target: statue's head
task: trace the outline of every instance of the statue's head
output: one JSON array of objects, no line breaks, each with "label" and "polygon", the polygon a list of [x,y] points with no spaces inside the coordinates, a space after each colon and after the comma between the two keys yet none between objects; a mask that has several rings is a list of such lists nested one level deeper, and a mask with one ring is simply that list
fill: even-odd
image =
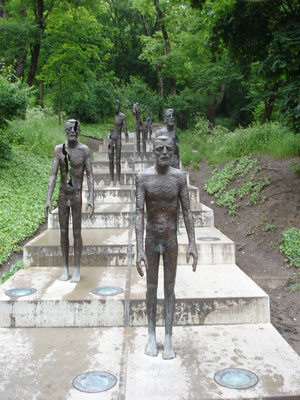
[{"label": "statue's head", "polygon": [[165,121],[168,126],[174,126],[174,109],[170,108],[165,111]]},{"label": "statue's head", "polygon": [[116,111],[118,114],[120,107],[120,102],[117,98],[116,103]]},{"label": "statue's head", "polygon": [[80,134],[80,122],[74,119],[71,119],[67,121],[65,125],[65,132],[67,136],[69,141],[76,141],[78,137]]},{"label": "statue's head", "polygon": [[170,165],[172,161],[173,152],[174,150],[173,139],[169,137],[165,136],[160,136],[155,139],[153,147],[156,159],[156,163],[157,165],[162,167]]}]

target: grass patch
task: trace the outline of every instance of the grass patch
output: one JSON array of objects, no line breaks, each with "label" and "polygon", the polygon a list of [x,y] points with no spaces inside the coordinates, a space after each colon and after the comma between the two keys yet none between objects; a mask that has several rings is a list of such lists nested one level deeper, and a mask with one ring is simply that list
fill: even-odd
[{"label": "grass patch", "polygon": [[10,270],[4,273],[0,278],[0,285],[1,285],[17,272],[21,269],[22,269],[26,268],[25,263],[24,265],[23,261],[17,261],[10,269]]},{"label": "grass patch", "polygon": [[[48,188],[48,182],[51,170],[51,160],[47,157],[39,155],[35,155],[21,148],[13,146],[10,160],[4,162],[0,171],[0,179],[1,183],[0,190],[0,265],[9,259],[11,252],[19,250],[18,244],[30,236],[35,233],[41,223],[45,221],[44,209]],[[58,185],[53,197],[54,204],[57,197]]]},{"label": "grass patch", "polygon": [[254,124],[247,128],[239,128],[231,132],[226,128],[222,126],[217,126],[213,129],[210,128],[208,121],[200,119],[194,129],[179,133],[180,139],[179,145],[181,159],[183,166],[187,166],[196,162],[206,159],[212,164],[215,165],[230,161],[241,157],[255,155],[269,155],[275,158],[285,158],[298,155],[300,150],[300,136],[293,133],[286,128],[275,122],[270,122],[262,125]]},{"label": "grass patch", "polygon": [[286,261],[292,266],[296,266],[294,267],[300,268],[300,230],[294,227],[287,229],[283,231],[282,236],[282,244],[280,245],[280,249],[281,253],[285,255],[286,259]]}]

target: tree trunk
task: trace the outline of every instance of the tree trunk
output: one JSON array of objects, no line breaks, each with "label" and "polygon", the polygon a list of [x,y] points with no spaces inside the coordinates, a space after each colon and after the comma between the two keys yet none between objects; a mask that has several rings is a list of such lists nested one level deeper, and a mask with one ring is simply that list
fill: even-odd
[{"label": "tree trunk", "polygon": [[4,10],[4,7],[2,6],[5,6],[5,0],[0,0],[0,18],[4,18],[2,19],[6,18],[6,14]]},{"label": "tree trunk", "polygon": [[208,111],[208,117],[209,121],[213,127],[215,126],[215,122],[217,110],[218,110],[222,103],[225,95],[225,92],[226,84],[223,82],[221,85],[219,96],[219,97],[216,103],[214,103],[214,95],[211,91],[209,94]]},{"label": "tree trunk", "polygon": [[37,3],[35,11],[35,16],[36,22],[39,27],[40,33],[39,31],[39,36],[31,51],[31,63],[28,75],[27,83],[30,87],[33,84],[37,70],[38,64],[38,60],[40,52],[42,36],[44,32],[44,23],[43,19],[44,7],[44,0],[37,0]]},{"label": "tree trunk", "polygon": [[43,103],[44,91],[44,82],[45,81],[41,80],[40,85],[40,95],[39,104],[42,108],[43,107]]},{"label": "tree trunk", "polygon": [[264,104],[265,104],[264,117],[263,115],[262,123],[264,123],[270,120],[273,110],[276,97],[275,93],[278,89],[280,85],[277,81],[273,86],[272,89],[273,94],[266,100]]}]

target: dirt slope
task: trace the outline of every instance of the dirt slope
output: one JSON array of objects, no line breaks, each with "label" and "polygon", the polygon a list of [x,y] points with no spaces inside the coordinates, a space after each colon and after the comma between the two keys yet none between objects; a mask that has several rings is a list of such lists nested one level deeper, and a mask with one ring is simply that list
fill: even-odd
[{"label": "dirt slope", "polygon": [[[190,179],[192,184],[199,187],[201,202],[213,209],[215,217],[215,226],[236,243],[236,260],[239,267],[269,294],[271,306],[271,320],[273,324],[300,356],[300,290],[293,292],[291,279],[298,270],[293,267],[289,268],[279,250],[279,246],[283,229],[294,226],[300,228],[300,191],[299,178],[292,169],[291,162],[300,162],[295,159],[282,160],[278,161],[267,157],[262,157],[257,159],[261,168],[260,177],[270,177],[271,184],[262,190],[262,194],[266,199],[265,203],[252,206],[246,206],[247,200],[241,200],[238,216],[230,216],[227,209],[216,205],[216,197],[208,195],[202,186],[211,175],[212,169],[206,162],[200,163],[200,171],[190,173]],[[234,186],[233,182],[229,188]]]}]

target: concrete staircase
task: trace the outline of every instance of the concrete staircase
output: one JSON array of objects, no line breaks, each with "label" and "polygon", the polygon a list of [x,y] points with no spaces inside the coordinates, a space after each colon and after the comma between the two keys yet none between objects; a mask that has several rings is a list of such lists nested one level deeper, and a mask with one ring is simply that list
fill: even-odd
[{"label": "concrete staircase", "polygon": [[[83,243],[81,280],[79,284],[58,281],[62,271],[57,209],[48,218],[48,229],[25,246],[24,261],[30,267],[20,271],[0,287],[0,332],[1,348],[0,365],[2,373],[0,384],[1,399],[6,400],[120,399],[137,400],[280,399],[300,399],[300,359],[270,323],[269,297],[235,264],[235,244],[214,227],[213,211],[201,203],[198,189],[189,184],[191,204],[194,217],[199,261],[196,274],[186,262],[185,257],[188,241],[181,215],[180,222],[178,268],[176,284],[176,305],[173,338],[177,359],[166,361],[161,358],[164,339],[163,300],[163,273],[161,268],[158,295],[158,332],[159,356],[154,358],[143,355],[147,339],[146,301],[145,297],[146,287],[145,278],[139,278],[134,266],[135,244],[134,224],[135,194],[134,176],[137,172],[154,163],[151,142],[147,142],[147,154],[137,158],[132,132],[129,142],[123,144],[121,188],[109,187],[107,141],[100,145],[93,162],[95,181],[95,215],[90,219],[83,204]],[[89,371],[106,371],[116,376],[117,384],[110,390],[97,394],[80,392],[72,386],[73,379],[78,375]],[[228,367],[249,369],[258,376],[258,383],[250,389],[230,389],[217,384],[214,378],[216,372]],[[25,287],[37,289],[34,294],[22,297],[7,297],[6,290]],[[119,288],[119,293],[113,296],[97,295],[92,290],[108,286]],[[72,231],[70,231],[71,245],[71,263],[73,262]],[[85,202],[87,191],[85,187],[83,195]]]}]

